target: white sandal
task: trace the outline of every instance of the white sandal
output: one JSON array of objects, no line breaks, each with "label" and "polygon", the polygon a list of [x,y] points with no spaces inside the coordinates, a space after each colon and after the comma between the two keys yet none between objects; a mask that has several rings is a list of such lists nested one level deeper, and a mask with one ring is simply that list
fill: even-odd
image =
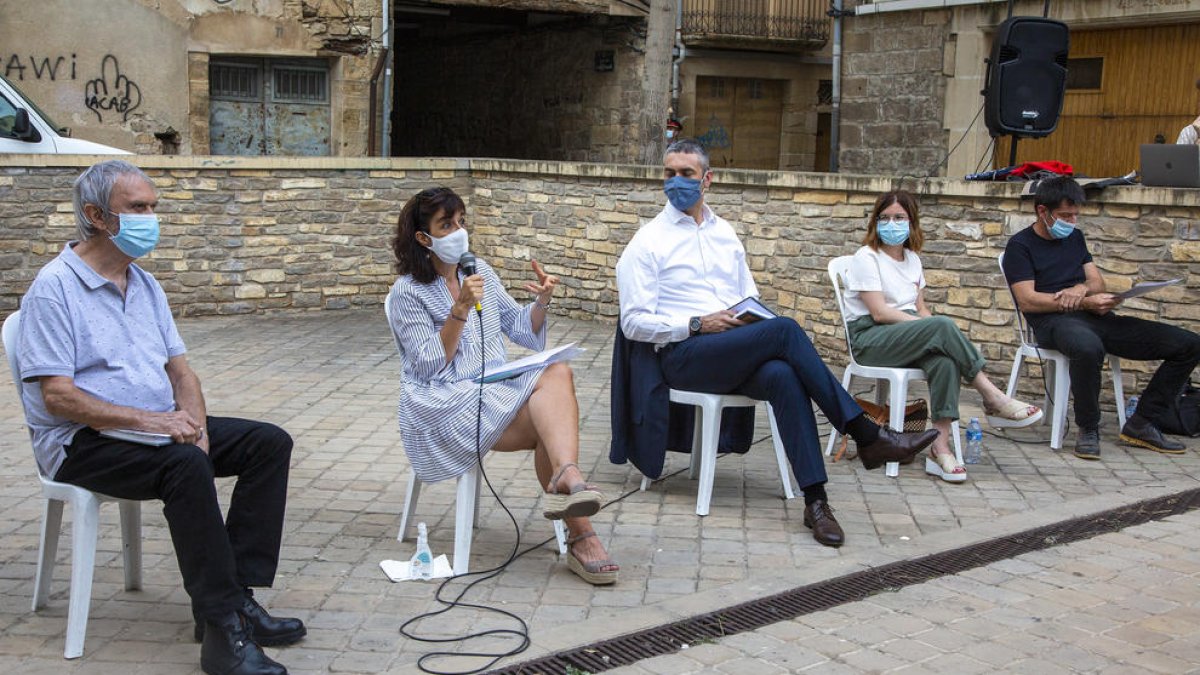
[{"label": "white sandal", "polygon": [[[925,470],[927,474],[936,476],[947,482],[959,483],[967,481],[967,474],[965,470],[957,461],[955,456],[951,451],[944,454],[936,454],[931,451],[926,458]],[[962,467],[962,472],[955,472]]]}]

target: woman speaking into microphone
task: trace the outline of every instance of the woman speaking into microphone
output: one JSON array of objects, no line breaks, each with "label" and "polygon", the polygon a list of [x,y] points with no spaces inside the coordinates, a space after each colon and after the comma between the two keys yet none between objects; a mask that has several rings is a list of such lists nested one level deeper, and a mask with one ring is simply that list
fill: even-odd
[{"label": "woman speaking into microphone", "polygon": [[402,380],[398,415],[403,447],[418,478],[429,483],[458,477],[477,463],[477,430],[479,452],[533,450],[538,481],[545,491],[544,517],[565,520],[569,533],[568,567],[591,584],[615,583],[619,568],[597,538],[587,517],[599,511],[603,497],[596,487],[587,484],[577,463],[579,442],[578,409],[571,369],[561,362],[481,386],[476,381],[484,367],[489,373],[505,363],[505,338],[532,351],[546,348],[546,315],[558,277],[546,274],[535,260],[531,267],[537,279],[524,287],[534,295],[534,301],[523,307],[506,291],[494,270],[482,259],[473,274],[458,264],[469,251],[464,201],[449,188],[427,188],[411,198],[402,209],[393,242],[399,276],[388,298],[391,323],[402,357]]}]

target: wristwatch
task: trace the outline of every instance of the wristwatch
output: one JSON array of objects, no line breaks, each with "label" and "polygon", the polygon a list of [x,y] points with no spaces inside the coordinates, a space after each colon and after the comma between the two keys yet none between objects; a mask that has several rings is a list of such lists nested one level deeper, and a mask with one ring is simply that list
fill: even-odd
[{"label": "wristwatch", "polygon": [[695,316],[690,318],[688,323],[689,333],[690,336],[694,336],[700,334],[702,326],[701,317]]}]

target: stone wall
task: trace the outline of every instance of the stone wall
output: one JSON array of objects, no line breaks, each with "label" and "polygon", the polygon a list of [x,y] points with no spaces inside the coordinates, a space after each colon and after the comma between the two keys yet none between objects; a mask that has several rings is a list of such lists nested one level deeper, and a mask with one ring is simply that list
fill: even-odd
[{"label": "stone wall", "polygon": [[947,9],[879,14],[848,18],[844,22],[844,46],[841,131],[839,161],[840,169],[845,172],[924,176],[928,174],[939,175],[939,165],[948,148],[942,117],[946,84],[943,68],[946,49],[954,50],[950,38],[950,13]]},{"label": "stone wall", "polygon": [[[604,162],[637,162],[643,135],[638,114],[646,101],[642,86],[646,25],[643,19],[614,17],[581,17],[574,20],[471,38],[441,38],[397,43],[396,59],[393,154],[404,156],[450,156],[509,157]],[[596,72],[596,53],[613,52],[613,71]]]},{"label": "stone wall", "polygon": [[[185,315],[371,306],[380,303],[394,278],[389,242],[400,207],[415,191],[434,184],[454,186],[467,200],[474,250],[496,267],[516,296],[522,300],[532,258],[563,278],[555,313],[614,322],[619,312],[613,271],[620,252],[640,223],[656,215],[663,202],[659,172],[655,167],[492,160],[141,158],[137,159],[159,185],[164,236],[161,245],[145,262],[167,291],[176,312]],[[802,323],[833,364],[844,364],[845,345],[825,270],[829,259],[855,251],[874,196],[893,187],[891,180],[876,177],[719,170],[708,202],[739,230],[764,301]],[[1019,197],[1020,185],[969,183],[937,179],[927,182],[921,201],[928,246],[922,256],[930,286],[927,296],[934,311],[954,318],[989,359],[989,372],[998,379],[1005,375],[1013,357],[1012,303],[995,261],[1009,234],[1029,225],[1031,206]],[[1186,283],[1128,303],[1122,311],[1200,330],[1200,309],[1194,301],[1200,284],[1200,195],[1195,191],[1127,187],[1108,189],[1082,209],[1081,225],[1111,289],[1122,290],[1134,281],[1184,277]],[[12,311],[35,273],[75,233],[69,197],[71,180],[90,158],[11,156],[0,159],[0,299],[0,315]],[[1148,368],[1132,364],[1126,371],[1129,386],[1144,386]]]}]

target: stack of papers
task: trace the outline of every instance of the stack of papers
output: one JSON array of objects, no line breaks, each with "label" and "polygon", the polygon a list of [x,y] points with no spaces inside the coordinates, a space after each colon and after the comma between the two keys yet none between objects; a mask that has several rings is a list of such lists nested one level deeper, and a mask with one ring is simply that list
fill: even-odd
[{"label": "stack of papers", "polygon": [[[490,372],[484,373],[483,383],[491,383],[511,378],[526,372],[561,361],[566,361],[583,352],[584,348],[576,347],[576,342],[541,352],[510,362]],[[481,379],[477,377],[471,381],[479,383]]]},{"label": "stack of papers", "polygon": [[122,429],[110,429],[98,432],[102,436],[139,444],[151,446],[164,446],[174,442],[170,435],[136,430]]}]

